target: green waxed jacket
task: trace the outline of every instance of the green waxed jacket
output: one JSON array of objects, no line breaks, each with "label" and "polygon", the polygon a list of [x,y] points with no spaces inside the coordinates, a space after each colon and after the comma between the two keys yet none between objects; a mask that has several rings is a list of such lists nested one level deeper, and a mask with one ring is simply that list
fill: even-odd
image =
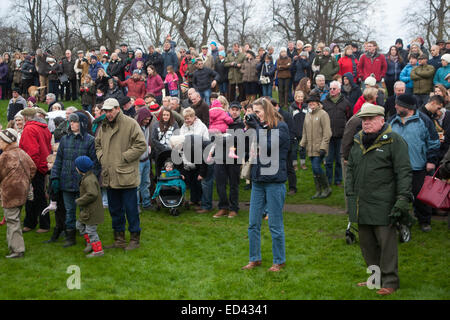
[{"label": "green waxed jacket", "polygon": [[390,125],[385,124],[381,133],[370,147],[366,150],[362,142],[363,131],[358,132],[354,138],[354,144],[350,152],[346,174],[345,190],[348,201],[348,209],[350,222],[369,225],[389,225],[389,215],[395,203],[399,199],[411,200],[412,174],[408,151],[408,146],[401,136],[393,132]]}]

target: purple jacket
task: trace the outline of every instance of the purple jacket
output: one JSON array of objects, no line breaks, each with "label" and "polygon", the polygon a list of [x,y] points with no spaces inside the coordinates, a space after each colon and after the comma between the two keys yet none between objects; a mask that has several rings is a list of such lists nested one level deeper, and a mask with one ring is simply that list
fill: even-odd
[{"label": "purple jacket", "polygon": [[4,84],[5,83],[7,82],[8,68],[8,64],[4,63],[1,63],[0,66],[0,83]]}]

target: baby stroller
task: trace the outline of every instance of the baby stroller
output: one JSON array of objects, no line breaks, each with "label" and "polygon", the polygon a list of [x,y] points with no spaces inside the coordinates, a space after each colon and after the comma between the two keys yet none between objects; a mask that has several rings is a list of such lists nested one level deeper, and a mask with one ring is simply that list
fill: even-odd
[{"label": "baby stroller", "polygon": [[[397,229],[399,237],[399,241],[405,243],[409,242],[411,239],[411,235],[410,226],[409,226],[405,224],[401,224],[400,222],[396,222],[395,225]],[[356,242],[356,236],[352,231],[358,232],[357,228],[353,226],[351,222],[348,222],[347,228],[345,234],[346,243],[350,245]]]},{"label": "baby stroller", "polygon": [[160,210],[162,206],[169,209],[172,216],[179,216],[179,206],[184,202],[185,185],[178,170],[174,167],[172,172],[165,173],[164,169],[164,165],[167,161],[171,161],[171,150],[167,149],[156,156],[156,162],[157,187],[154,194],[158,193],[157,198],[156,210]]}]

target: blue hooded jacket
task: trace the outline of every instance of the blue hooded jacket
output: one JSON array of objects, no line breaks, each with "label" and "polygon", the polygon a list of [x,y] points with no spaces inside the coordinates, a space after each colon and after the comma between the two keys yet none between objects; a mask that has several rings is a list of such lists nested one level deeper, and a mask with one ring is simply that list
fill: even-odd
[{"label": "blue hooded jacket", "polygon": [[352,88],[350,92],[345,91],[343,87],[342,86],[341,93],[348,101],[349,101],[352,108],[352,110],[357,101],[362,94],[360,87],[354,82],[354,78],[352,74],[353,73],[347,72],[342,76],[347,78],[352,86]]}]

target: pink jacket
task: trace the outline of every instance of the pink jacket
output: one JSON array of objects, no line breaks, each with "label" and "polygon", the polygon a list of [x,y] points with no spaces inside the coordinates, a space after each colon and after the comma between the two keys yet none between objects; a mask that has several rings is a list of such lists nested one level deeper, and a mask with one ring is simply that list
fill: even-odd
[{"label": "pink jacket", "polygon": [[168,85],[169,90],[177,90],[178,85],[178,77],[176,73],[170,74],[169,72],[166,76],[164,83],[167,83]]},{"label": "pink jacket", "polygon": [[229,124],[233,123],[233,119],[227,114],[223,108],[219,107],[212,107],[209,111],[210,122],[209,125],[209,131],[211,132],[218,131],[225,134]]}]

